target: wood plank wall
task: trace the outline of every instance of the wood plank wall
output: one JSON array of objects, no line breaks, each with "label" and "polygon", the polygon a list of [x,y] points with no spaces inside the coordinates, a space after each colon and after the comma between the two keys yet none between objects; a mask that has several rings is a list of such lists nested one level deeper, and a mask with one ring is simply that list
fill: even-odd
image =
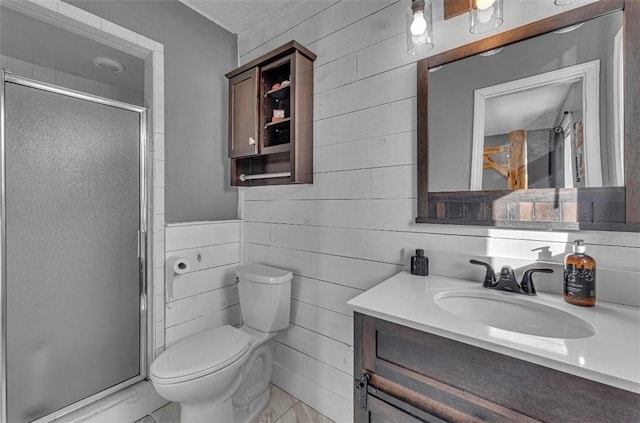
[{"label": "wood plank wall", "polygon": [[[165,334],[167,347],[185,337],[204,330],[229,324],[237,326],[240,322],[240,316],[237,286],[234,282],[235,278],[235,268],[240,261],[240,221],[219,221],[217,222],[197,222],[185,224],[169,224],[166,229],[166,260],[169,265],[173,258],[186,258],[191,266],[190,272],[180,275],[174,276],[172,269],[166,268],[166,280],[165,293],[156,297],[156,310],[165,310]],[[160,316],[156,316],[156,321],[161,324]]]},{"label": "wood plank wall", "polygon": [[[301,7],[315,7],[313,17],[302,19],[296,7],[286,16],[238,35],[240,65],[293,39],[315,52],[314,121],[314,185],[240,188],[240,208],[243,221],[243,262],[263,263],[293,271],[291,327],[276,338],[273,382],[339,423],[352,421],[353,314],[344,306],[345,301],[405,268],[410,251],[422,247],[432,255],[432,267],[437,274],[467,276],[466,259],[473,257],[499,256],[519,268],[538,261],[560,264],[575,238],[584,238],[600,266],[616,269],[619,280],[610,294],[613,299],[640,294],[640,241],[637,234],[596,232],[541,232],[413,223],[416,211],[416,58],[407,56],[403,28],[407,1],[331,1],[301,2]],[[465,15],[442,22],[442,10],[434,10],[436,54],[472,40]],[[551,2],[518,2],[519,13],[510,12],[505,29],[560,12]],[[562,279],[556,278],[541,284],[556,292]]]}]

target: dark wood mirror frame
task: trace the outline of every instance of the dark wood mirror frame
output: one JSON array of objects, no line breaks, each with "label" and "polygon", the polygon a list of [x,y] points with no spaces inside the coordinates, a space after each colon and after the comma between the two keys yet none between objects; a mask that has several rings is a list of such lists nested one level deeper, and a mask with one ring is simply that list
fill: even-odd
[{"label": "dark wood mirror frame", "polygon": [[[640,231],[640,41],[640,0],[601,0],[575,9],[480,40],[440,54],[420,60],[417,64],[417,130],[418,212],[417,223],[427,223],[477,225],[531,229]],[[624,117],[625,137],[624,142],[625,186],[605,188],[568,188],[534,189],[510,191],[480,191],[428,192],[428,163],[429,158],[428,115],[429,68],[438,66],[505,45],[533,37],[619,10],[624,11]]]}]

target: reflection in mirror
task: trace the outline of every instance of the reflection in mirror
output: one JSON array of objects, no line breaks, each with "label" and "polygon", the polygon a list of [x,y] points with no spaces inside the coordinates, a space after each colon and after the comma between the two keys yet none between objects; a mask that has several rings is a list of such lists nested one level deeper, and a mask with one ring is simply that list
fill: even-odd
[{"label": "reflection in mirror", "polygon": [[534,188],[555,188],[623,186],[623,135],[622,84],[620,78],[622,12],[616,12],[586,22],[568,31],[556,31],[512,44],[490,54],[476,55],[444,65],[442,69],[429,74],[429,156],[439,158],[429,162],[429,191],[500,190]]},{"label": "reflection in mirror", "polygon": [[507,190],[534,188],[561,188],[602,186],[602,167],[600,148],[598,87],[600,60],[585,63],[485,88],[475,90],[474,101],[474,116],[471,182],[471,190]]}]

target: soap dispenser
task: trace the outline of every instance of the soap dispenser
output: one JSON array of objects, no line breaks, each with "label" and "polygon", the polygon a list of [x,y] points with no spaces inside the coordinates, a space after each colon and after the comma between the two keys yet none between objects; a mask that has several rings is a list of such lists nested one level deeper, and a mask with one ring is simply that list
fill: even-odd
[{"label": "soap dispenser", "polygon": [[411,257],[411,274],[423,276],[428,276],[428,258],[424,256],[424,249],[416,249],[416,255]]},{"label": "soap dispenser", "polygon": [[586,248],[583,240],[575,240],[573,248],[573,254],[566,255],[564,263],[564,298],[568,303],[580,306],[589,307],[595,306],[596,298],[595,294],[596,272],[596,263],[595,259],[585,254]]}]

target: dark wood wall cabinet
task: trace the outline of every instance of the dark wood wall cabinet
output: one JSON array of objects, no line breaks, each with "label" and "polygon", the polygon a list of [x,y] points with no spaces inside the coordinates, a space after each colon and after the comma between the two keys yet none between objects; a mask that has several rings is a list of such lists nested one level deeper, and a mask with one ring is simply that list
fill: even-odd
[{"label": "dark wood wall cabinet", "polygon": [[313,65],[316,55],[295,41],[292,41],[226,74],[229,81],[229,157],[231,161],[231,184],[239,186],[272,185],[313,182]]},{"label": "dark wood wall cabinet", "polygon": [[640,395],[494,352],[361,314],[355,312],[354,327],[355,360],[354,419],[355,423],[370,422],[586,422],[640,422]]}]

